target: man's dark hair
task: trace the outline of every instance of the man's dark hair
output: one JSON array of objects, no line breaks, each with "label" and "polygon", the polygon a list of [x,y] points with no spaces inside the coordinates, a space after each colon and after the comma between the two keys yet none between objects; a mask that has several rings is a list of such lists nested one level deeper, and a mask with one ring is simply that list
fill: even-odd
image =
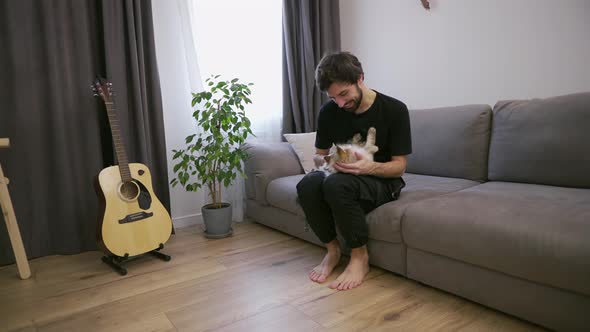
[{"label": "man's dark hair", "polygon": [[348,52],[340,52],[326,55],[320,60],[315,72],[315,78],[318,88],[323,92],[327,90],[334,82],[356,84],[363,73],[362,65],[356,56]]}]

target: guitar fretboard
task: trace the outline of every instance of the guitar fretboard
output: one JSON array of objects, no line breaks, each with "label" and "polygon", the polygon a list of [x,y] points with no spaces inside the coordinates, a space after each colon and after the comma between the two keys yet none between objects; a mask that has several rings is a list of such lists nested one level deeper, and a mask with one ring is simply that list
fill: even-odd
[{"label": "guitar fretboard", "polygon": [[123,182],[127,182],[132,180],[127,157],[124,144],[122,140],[119,125],[118,119],[112,102],[105,102],[114,145],[120,172]]}]

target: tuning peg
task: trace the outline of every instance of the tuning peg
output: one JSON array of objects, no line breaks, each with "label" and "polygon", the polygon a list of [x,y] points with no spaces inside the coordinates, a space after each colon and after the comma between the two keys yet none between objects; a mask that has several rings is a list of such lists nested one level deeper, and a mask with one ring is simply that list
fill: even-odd
[{"label": "tuning peg", "polygon": [[98,97],[98,94],[94,93],[96,94],[93,94],[94,97]]}]

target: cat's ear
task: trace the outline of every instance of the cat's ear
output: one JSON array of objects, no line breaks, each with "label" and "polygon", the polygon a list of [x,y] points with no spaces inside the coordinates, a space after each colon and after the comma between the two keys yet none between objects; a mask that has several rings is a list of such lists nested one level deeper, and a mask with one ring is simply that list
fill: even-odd
[{"label": "cat's ear", "polygon": [[339,146],[337,146],[337,154],[340,160],[346,159],[347,157],[347,151]]},{"label": "cat's ear", "polygon": [[326,163],[330,163],[331,157],[330,155],[326,155],[325,157],[324,155],[324,159]]}]

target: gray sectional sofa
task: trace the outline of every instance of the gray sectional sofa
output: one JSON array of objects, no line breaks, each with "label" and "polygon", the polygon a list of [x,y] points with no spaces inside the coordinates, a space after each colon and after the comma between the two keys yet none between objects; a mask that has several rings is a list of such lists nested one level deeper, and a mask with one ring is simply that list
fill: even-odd
[{"label": "gray sectional sofa", "polygon": [[[495,106],[475,105],[410,111],[413,150],[404,179],[407,184],[398,200],[384,205],[368,214],[370,260],[371,264],[555,330],[564,331],[590,331],[590,92],[543,99],[500,101]],[[248,143],[250,158],[246,165],[247,216],[255,221],[308,241],[322,245],[313,233],[305,231],[305,216],[297,201],[296,184],[304,175],[297,157],[289,143]]]}]

